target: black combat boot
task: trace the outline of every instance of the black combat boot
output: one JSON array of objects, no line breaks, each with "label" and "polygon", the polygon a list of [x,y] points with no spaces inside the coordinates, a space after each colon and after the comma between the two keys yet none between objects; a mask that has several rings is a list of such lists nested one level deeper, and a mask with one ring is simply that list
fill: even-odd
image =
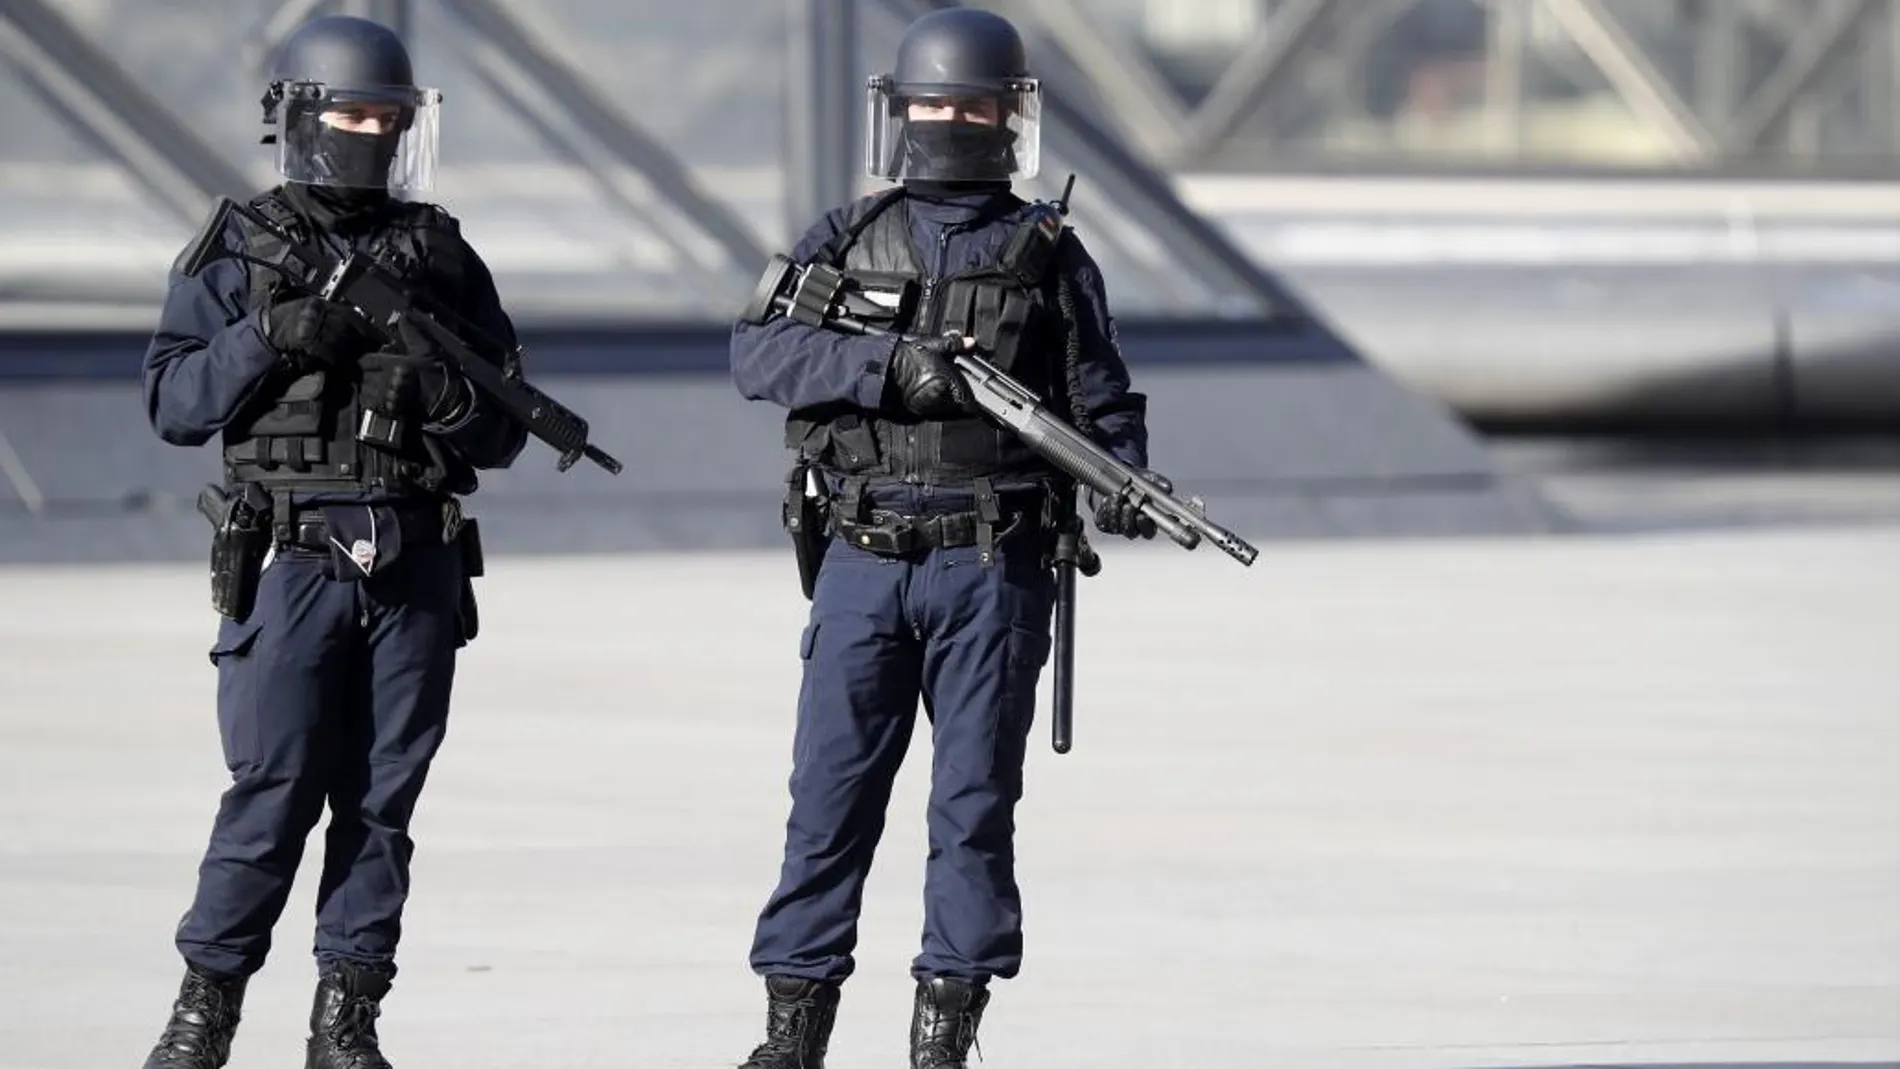
[{"label": "black combat boot", "polygon": [[340,963],[321,968],[312,1008],[305,1069],[393,1069],[380,1052],[376,1026],[381,1001],[390,990],[392,973],[359,965]]},{"label": "black combat boot", "polygon": [[966,1069],[969,1051],[976,1040],[977,1029],[990,994],[985,986],[945,977],[936,977],[917,983],[910,1037],[910,1069]]},{"label": "black combat boot", "polygon": [[220,1069],[228,1060],[233,1037],[239,1022],[247,978],[220,976],[188,963],[172,1012],[159,1040],[145,1061],[144,1069]]},{"label": "black combat boot", "polygon": [[840,985],[785,976],[769,976],[765,983],[768,999],[768,1012],[765,1040],[738,1069],[822,1069],[840,998]]}]

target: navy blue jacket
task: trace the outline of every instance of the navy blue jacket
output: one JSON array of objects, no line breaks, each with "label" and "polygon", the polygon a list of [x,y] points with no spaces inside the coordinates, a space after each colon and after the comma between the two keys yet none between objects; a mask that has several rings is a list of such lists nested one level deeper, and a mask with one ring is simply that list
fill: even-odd
[{"label": "navy blue jacket", "polygon": [[[738,391],[749,400],[765,400],[790,409],[826,403],[846,403],[871,411],[879,409],[897,340],[889,337],[853,336],[776,316],[763,325],[735,324],[730,347],[731,372]],[[1131,391],[1128,371],[1118,347],[1100,270],[1072,230],[1060,245],[1053,269],[1067,273],[1073,285],[1080,344],[1080,401],[1094,423],[1097,443],[1125,462],[1144,468],[1148,462],[1144,395]],[[995,230],[1013,230],[1022,221],[1022,208],[986,219],[978,217],[991,194],[931,197],[909,196],[912,242],[932,279],[980,266],[981,251],[992,246]],[[799,264],[810,263],[824,243],[847,228],[846,207],[830,211],[797,242],[791,255]],[[1066,420],[1064,405],[1051,410]]]},{"label": "navy blue jacket", "polygon": [[[148,417],[160,439],[177,446],[198,446],[210,440],[239,414],[282,359],[262,336],[258,313],[251,311],[249,267],[236,259],[219,259],[191,277],[172,270],[160,320],[144,356],[142,389]],[[526,442],[525,428],[485,404],[478,394],[467,417],[442,435],[471,466],[486,469],[508,467]],[[515,339],[512,323],[501,306],[490,271],[472,249],[465,250],[467,307],[453,310],[498,341],[513,347]],[[333,252],[342,256],[351,243],[326,232],[318,237]],[[241,239],[235,222],[226,231],[225,242],[234,248]],[[325,494],[322,501],[349,496]],[[353,243],[366,246],[368,234]]]}]

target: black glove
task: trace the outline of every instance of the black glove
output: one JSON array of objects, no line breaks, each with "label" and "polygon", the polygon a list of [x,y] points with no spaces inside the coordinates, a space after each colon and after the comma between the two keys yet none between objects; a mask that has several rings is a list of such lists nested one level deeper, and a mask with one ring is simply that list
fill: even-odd
[{"label": "black glove", "polygon": [[470,398],[469,389],[457,374],[442,367],[440,362],[398,353],[380,352],[367,355],[359,361],[362,372],[361,399],[366,407],[398,422],[420,421],[426,431],[432,425],[452,423],[463,415]]},{"label": "black glove", "polygon": [[398,323],[397,330],[405,352],[420,359],[414,366],[419,400],[426,420],[431,423],[450,423],[462,417],[473,402],[472,387],[444,350],[419,328],[404,320]]},{"label": "black glove", "polygon": [[[1136,504],[1125,495],[1119,494],[1105,497],[1091,488],[1089,492],[1089,500],[1097,529],[1105,534],[1120,535],[1130,539],[1151,539],[1158,533],[1154,521],[1140,512]],[[1138,477],[1164,492],[1172,493],[1173,485],[1166,477],[1146,469],[1137,469]]]},{"label": "black glove", "polygon": [[891,361],[890,375],[905,407],[922,417],[945,419],[968,414],[974,401],[968,384],[949,358],[963,348],[963,339],[955,336],[908,339],[899,344]]},{"label": "black glove", "polygon": [[422,415],[418,389],[417,365],[420,361],[404,353],[384,351],[365,355],[358,361],[361,372],[360,401],[364,407],[398,421],[411,421]]},{"label": "black glove", "polygon": [[418,417],[425,423],[451,423],[465,413],[472,400],[472,390],[460,372],[449,365],[438,347],[419,329],[404,321],[397,324],[402,351],[382,351],[366,355],[359,361],[362,372],[361,397],[365,406],[397,420]]},{"label": "black glove", "polygon": [[260,326],[267,343],[287,361],[301,370],[308,370],[355,358],[373,344],[373,336],[367,323],[353,309],[310,295],[299,295],[265,306]]}]

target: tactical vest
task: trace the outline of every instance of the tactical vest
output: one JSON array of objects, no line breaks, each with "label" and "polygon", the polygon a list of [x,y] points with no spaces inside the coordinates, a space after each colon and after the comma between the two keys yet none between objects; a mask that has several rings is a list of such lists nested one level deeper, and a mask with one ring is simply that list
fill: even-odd
[{"label": "tactical vest", "polygon": [[[889,293],[905,282],[918,290],[878,324],[888,329],[933,336],[955,331],[974,338],[992,363],[1044,399],[1063,397],[1066,324],[1049,264],[1061,233],[1059,215],[1048,205],[1034,205],[1020,226],[997,229],[984,266],[932,280],[913,246],[906,192],[900,186],[855,203],[843,231],[813,257],[841,271],[850,290]],[[1039,473],[1049,469],[1014,435],[977,416],[932,421],[899,410],[872,412],[838,404],[795,409],[786,420],[786,445],[825,468],[848,475],[918,482],[964,482],[980,476]],[[1012,197],[998,204],[1007,216],[1023,216],[1022,205]]]},{"label": "tactical vest", "polygon": [[[474,470],[430,437],[411,429],[399,453],[358,441],[360,374],[354,359],[343,359],[326,368],[293,377],[272,376],[250,408],[253,418],[242,415],[223,431],[223,455],[228,486],[253,485],[269,493],[374,492],[396,496],[473,492]],[[454,220],[437,206],[391,200],[386,218],[364,252],[398,273],[417,290],[450,307],[461,307],[466,267]],[[300,242],[315,237],[314,226],[292,209],[274,189],[251,201],[252,206]],[[273,261],[285,252],[281,238],[238,217],[248,254]],[[271,268],[250,264],[249,299],[253,312],[269,304],[284,281]]]}]

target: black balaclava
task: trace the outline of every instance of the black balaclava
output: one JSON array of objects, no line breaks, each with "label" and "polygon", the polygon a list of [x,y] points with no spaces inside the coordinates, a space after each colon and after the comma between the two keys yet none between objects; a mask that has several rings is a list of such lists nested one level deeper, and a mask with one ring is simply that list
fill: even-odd
[{"label": "black balaclava", "polygon": [[343,130],[320,122],[291,124],[293,147],[329,180],[350,184],[292,183],[304,192],[320,222],[348,224],[380,207],[388,198],[388,174],[403,135],[400,128],[383,133],[363,133]]},{"label": "black balaclava", "polygon": [[382,208],[391,201],[387,189],[336,187],[291,182],[285,184],[284,189],[294,208],[327,230],[347,232],[363,230],[381,216]]},{"label": "black balaclava", "polygon": [[381,133],[352,132],[326,126],[321,128],[315,146],[335,166],[334,179],[348,183],[348,187],[386,190],[390,166],[398,149],[401,136],[400,130]]},{"label": "black balaclava", "polygon": [[1005,126],[954,120],[930,121],[906,121],[904,131],[905,147],[912,165],[905,169],[919,177],[943,181],[1004,181],[1015,169],[1013,149],[1017,134]]}]

